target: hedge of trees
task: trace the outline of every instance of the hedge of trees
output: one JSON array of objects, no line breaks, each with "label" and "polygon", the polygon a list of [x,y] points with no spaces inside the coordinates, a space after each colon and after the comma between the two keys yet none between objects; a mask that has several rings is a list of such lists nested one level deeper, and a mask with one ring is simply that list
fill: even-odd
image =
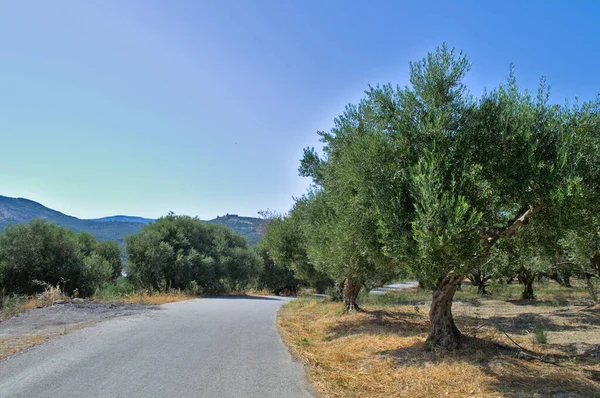
[{"label": "hedge of trees", "polygon": [[410,64],[410,85],[398,88],[388,84],[368,88],[363,99],[357,105],[348,105],[329,132],[318,132],[324,147],[322,156],[312,148],[306,148],[299,169],[300,175],[312,178],[313,184],[309,191],[296,201],[289,214],[272,222],[267,231],[265,244],[273,260],[305,278],[318,273],[342,284],[343,299],[348,310],[358,309],[356,299],[362,286],[388,281],[400,275],[411,275],[432,292],[429,343],[450,348],[458,348],[461,335],[454,322],[451,309],[454,294],[465,278],[471,279],[483,295],[491,278],[516,278],[524,285],[523,298],[534,298],[533,281],[544,275],[568,286],[571,276],[578,276],[590,281],[600,276],[600,150],[600,98],[590,102],[559,105],[550,102],[547,84],[543,78],[536,94],[518,86],[512,66],[507,81],[475,98],[462,81],[471,67],[467,56],[444,45],[419,61]]},{"label": "hedge of trees", "polygon": [[84,232],[79,234],[41,219],[35,219],[27,224],[19,225],[8,225],[0,237],[0,296],[11,294],[31,295],[43,291],[47,285],[58,286],[66,293],[84,296],[92,295],[97,289],[121,275],[122,263],[121,251],[115,242],[98,242],[91,234]]},{"label": "hedge of trees", "polygon": [[[205,223],[196,218],[170,214],[144,227],[139,234],[126,237],[126,268],[128,282],[140,289],[160,290],[179,289],[200,295],[242,292],[250,288],[266,289],[276,294],[295,294],[299,286],[309,284],[313,279],[306,281],[300,278],[308,275],[300,273],[298,278],[292,269],[274,262],[264,245],[249,246],[245,237],[222,225]],[[8,294],[29,295],[40,293],[49,286],[59,286],[66,295],[90,296],[120,276],[123,268],[122,253],[117,243],[110,241],[99,242],[88,232],[77,233],[41,219],[37,219],[22,225],[9,225],[0,236],[0,299]],[[328,280],[319,288],[323,291]]]},{"label": "hedge of trees", "polygon": [[144,227],[139,234],[126,237],[127,271],[128,276],[137,286],[158,289],[174,288],[179,289],[187,289],[206,294],[218,294],[243,290],[250,286],[255,285],[262,270],[262,258],[256,249],[251,249],[243,236],[222,225],[205,223],[196,218],[170,214]]}]

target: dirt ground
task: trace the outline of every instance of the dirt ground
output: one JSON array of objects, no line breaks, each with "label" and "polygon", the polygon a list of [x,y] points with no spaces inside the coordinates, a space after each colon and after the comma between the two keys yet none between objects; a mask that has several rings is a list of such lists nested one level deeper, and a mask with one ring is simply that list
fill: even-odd
[{"label": "dirt ground", "polygon": [[[399,292],[396,300],[389,304],[365,303],[362,312],[346,314],[341,309],[341,304],[325,300],[301,299],[284,306],[279,314],[278,326],[283,338],[295,356],[306,365],[311,383],[322,397],[437,397],[442,396],[465,397],[554,397],[567,398],[600,397],[600,309],[580,294],[566,293],[552,286],[552,295],[540,293],[540,299],[529,301],[510,299],[478,298],[466,290],[454,303],[453,312],[457,325],[464,336],[462,348],[453,352],[429,347],[425,341],[428,331],[428,313],[430,300],[423,299],[428,296],[415,291]],[[517,353],[521,350],[558,366]],[[536,332],[545,336],[546,342],[540,342]],[[506,346],[513,350],[501,348],[494,344]],[[562,294],[569,299],[557,299]]]},{"label": "dirt ground", "polygon": [[157,310],[157,308],[138,304],[114,303],[82,302],[80,303],[69,303],[55,304],[51,306],[33,309],[0,323],[0,360],[36,345],[65,334],[71,331],[117,316],[127,316],[144,311]]},{"label": "dirt ground", "polygon": [[[454,303],[453,310],[457,323],[466,334],[476,337],[489,331],[497,331],[501,340],[504,332],[517,341],[526,345],[528,349],[542,349],[547,352],[569,356],[589,356],[600,360],[600,308],[581,305],[574,305],[555,307],[547,307],[521,300],[510,301],[488,300],[482,300],[474,303],[466,302]],[[542,330],[547,337],[547,344],[537,344],[533,333],[534,329]],[[513,344],[505,335],[504,342],[509,345]]]}]

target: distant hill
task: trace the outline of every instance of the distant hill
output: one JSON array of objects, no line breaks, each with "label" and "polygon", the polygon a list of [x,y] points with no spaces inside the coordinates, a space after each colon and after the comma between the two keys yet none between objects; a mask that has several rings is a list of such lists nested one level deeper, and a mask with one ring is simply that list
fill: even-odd
[{"label": "distant hill", "polygon": [[206,221],[209,223],[222,224],[245,236],[251,246],[258,243],[264,234],[268,220],[251,217],[242,217],[235,214],[226,214],[226,215],[212,220]]},{"label": "distant hill", "polygon": [[21,224],[26,223],[35,218],[42,218],[77,232],[87,231],[93,235],[99,240],[114,240],[120,244],[124,241],[124,236],[138,233],[144,225],[138,222],[98,222],[91,220],[85,220],[76,218],[48,208],[36,202],[22,198],[13,198],[0,196],[0,230],[3,230],[6,225],[10,223],[15,224]]},{"label": "distant hill", "polygon": [[103,222],[131,222],[145,224],[155,221],[154,219],[150,219],[141,217],[131,216],[119,215],[115,215],[117,216],[112,216],[95,219],[91,219],[88,221]]},{"label": "distant hill", "polygon": [[[121,215],[86,220],[67,215],[51,209],[29,199],[0,196],[0,232],[8,224],[22,224],[36,218],[42,218],[77,232],[87,231],[93,235],[99,240],[112,240],[122,244],[125,236],[138,233],[145,225],[155,220],[146,218]],[[263,219],[228,214],[206,222],[225,225],[246,237],[250,245],[257,243],[263,236],[267,221]]]}]

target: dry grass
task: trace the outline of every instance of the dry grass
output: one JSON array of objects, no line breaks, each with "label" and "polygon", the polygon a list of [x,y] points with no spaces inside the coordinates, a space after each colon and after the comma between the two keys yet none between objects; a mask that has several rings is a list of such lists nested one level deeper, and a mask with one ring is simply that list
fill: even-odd
[{"label": "dry grass", "polygon": [[[197,297],[188,294],[184,291],[172,289],[174,290],[162,291],[163,292],[157,291],[142,290],[121,297],[118,301],[131,304],[158,305],[192,299]],[[115,301],[114,299],[102,300],[95,299],[95,301],[104,301],[108,302]]]},{"label": "dry grass", "polygon": [[273,296],[273,292],[271,290],[265,289],[248,289],[241,295],[256,297]]},{"label": "dry grass", "polygon": [[4,337],[0,337],[0,360],[16,354],[22,351],[44,343],[48,341],[67,334],[75,330],[82,328],[96,322],[84,322],[76,324],[66,325],[60,328],[49,328],[35,334],[28,334],[16,336]]},{"label": "dry grass", "polygon": [[[428,328],[426,308],[407,306],[368,307],[366,312],[342,315],[340,304],[310,299],[299,299],[283,307],[277,320],[281,334],[293,353],[307,365],[310,380],[318,393],[324,397],[438,397],[442,396],[507,397],[532,397],[553,396],[559,393],[571,393],[563,397],[587,397],[600,396],[600,361],[573,356],[566,357],[550,348],[545,353],[536,345],[537,352],[556,361],[565,361],[571,366],[584,368],[586,372],[556,367],[536,361],[528,361],[493,346],[492,341],[502,340],[502,336],[495,328],[479,329],[478,339],[468,337],[461,351],[428,350],[424,343]],[[477,327],[475,321],[470,324],[464,323],[459,325],[463,331],[473,330]],[[521,343],[526,344],[530,339],[522,338]]]},{"label": "dry grass", "polygon": [[53,338],[53,336],[43,335],[24,335],[26,336],[4,337],[0,337],[0,360],[13,355],[19,352],[32,347],[43,343]]},{"label": "dry grass", "polygon": [[70,298],[63,293],[59,286],[55,286],[47,285],[46,289],[41,293],[34,296],[10,296],[5,298],[0,313],[0,321],[5,321],[14,316],[35,308],[50,306],[58,302],[69,302]]}]

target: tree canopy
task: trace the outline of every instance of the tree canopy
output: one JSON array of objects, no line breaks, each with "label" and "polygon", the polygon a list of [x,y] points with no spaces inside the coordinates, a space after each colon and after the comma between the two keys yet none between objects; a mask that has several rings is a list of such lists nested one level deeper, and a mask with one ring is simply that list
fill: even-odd
[{"label": "tree canopy", "polygon": [[[463,81],[470,68],[468,56],[444,45],[419,61],[410,64],[410,85],[398,88],[388,84],[368,88],[358,105],[348,105],[329,132],[318,132],[324,145],[321,157],[312,147],[305,149],[299,173],[313,178],[314,187],[297,201],[289,217],[304,220],[303,243],[313,266],[333,277],[363,283],[367,280],[384,280],[406,271],[434,290],[430,314],[431,327],[429,342],[451,348],[459,346],[460,335],[451,315],[452,297],[463,279],[500,257],[497,252],[517,245],[520,253],[527,253],[529,267],[559,263],[559,256],[570,256],[560,246],[578,247],[591,259],[597,252],[598,223],[594,220],[584,225],[578,219],[596,214],[598,184],[599,100],[579,105],[559,105],[551,103],[546,79],[541,79],[537,93],[533,94],[519,86],[512,65],[507,81],[477,98],[470,94]],[[540,235],[551,220],[555,233]]]},{"label": "tree canopy", "polygon": [[197,218],[170,214],[144,227],[140,233],[126,238],[127,269],[128,276],[139,286],[161,289],[172,288],[187,289],[192,282],[201,288],[202,292],[214,294],[239,290],[258,277],[262,264],[260,256],[254,251],[250,249],[245,238],[228,228],[221,225],[204,223]]},{"label": "tree canopy", "polygon": [[81,295],[93,295],[96,289],[116,278],[121,273],[122,265],[120,249],[115,242],[98,242],[91,234],[84,232],[80,234],[41,219],[34,219],[27,224],[17,225],[8,225],[0,237],[0,278],[3,293],[30,294],[41,292],[47,285],[58,286],[70,295],[76,288]]}]

